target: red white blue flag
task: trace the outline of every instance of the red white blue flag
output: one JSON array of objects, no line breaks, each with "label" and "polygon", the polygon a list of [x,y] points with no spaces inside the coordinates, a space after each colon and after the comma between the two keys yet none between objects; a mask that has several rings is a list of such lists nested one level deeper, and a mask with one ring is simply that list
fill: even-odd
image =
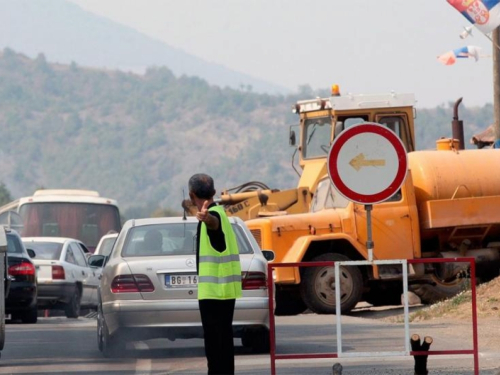
[{"label": "red white blue flag", "polygon": [[500,0],[447,0],[449,4],[459,11],[463,16],[483,33],[488,34],[500,25]]},{"label": "red white blue flag", "polygon": [[481,48],[476,46],[466,46],[460,48],[449,51],[439,56],[438,55],[438,60],[445,65],[453,65],[456,61],[457,58],[474,58],[475,62],[479,60]]}]

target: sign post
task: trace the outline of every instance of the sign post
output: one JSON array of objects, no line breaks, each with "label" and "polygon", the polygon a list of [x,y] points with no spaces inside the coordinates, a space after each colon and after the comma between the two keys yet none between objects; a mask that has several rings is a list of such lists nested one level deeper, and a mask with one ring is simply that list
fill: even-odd
[{"label": "sign post", "polygon": [[400,138],[390,129],[380,124],[367,122],[352,126],[344,130],[335,138],[328,155],[328,173],[333,184],[341,195],[354,202],[365,206],[367,217],[367,239],[366,244],[369,260],[373,261],[373,248],[371,214],[374,204],[382,202],[393,196],[400,188],[406,176],[408,163],[406,150]]}]

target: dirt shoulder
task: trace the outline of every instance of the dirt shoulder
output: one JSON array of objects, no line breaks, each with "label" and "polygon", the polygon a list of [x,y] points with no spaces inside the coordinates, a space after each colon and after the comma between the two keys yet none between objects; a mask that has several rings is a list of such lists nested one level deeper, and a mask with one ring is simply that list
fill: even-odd
[{"label": "dirt shoulder", "polygon": [[[472,295],[470,290],[461,293],[450,299],[430,306],[410,315],[410,319],[415,322],[440,318],[448,318],[462,320],[472,319]],[[480,285],[476,289],[476,310],[478,319],[486,319],[491,318],[500,322],[500,276],[491,281]]]},{"label": "dirt shoulder", "polygon": [[[430,323],[438,325],[442,324],[453,328],[447,330],[446,335],[450,337],[454,337],[458,340],[465,338],[471,338],[472,332],[472,295],[470,290],[461,293],[451,299],[428,306],[421,306],[413,307],[410,311],[410,321],[412,325]],[[500,276],[491,281],[480,285],[476,289],[476,301],[478,344],[480,352],[495,352],[500,353]],[[392,322],[402,322],[404,318],[404,314],[400,314],[382,318],[382,320]]]}]

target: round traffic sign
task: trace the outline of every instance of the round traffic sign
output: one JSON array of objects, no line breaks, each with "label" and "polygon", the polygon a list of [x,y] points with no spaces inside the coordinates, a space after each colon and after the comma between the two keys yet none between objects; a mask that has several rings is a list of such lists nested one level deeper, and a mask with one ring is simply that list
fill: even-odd
[{"label": "round traffic sign", "polygon": [[393,196],[401,186],[406,176],[408,163],[406,150],[401,140],[393,131],[382,125],[375,123],[362,123],[346,129],[337,136],[330,149],[328,156],[328,173],[333,184],[342,196],[349,200],[362,204],[373,204],[381,202]]}]

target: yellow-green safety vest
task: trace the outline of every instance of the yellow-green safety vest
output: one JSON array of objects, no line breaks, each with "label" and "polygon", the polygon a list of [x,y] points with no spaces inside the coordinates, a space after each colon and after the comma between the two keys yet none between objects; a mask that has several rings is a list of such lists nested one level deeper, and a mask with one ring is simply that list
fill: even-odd
[{"label": "yellow-green safety vest", "polygon": [[242,296],[241,273],[241,269],[238,246],[235,234],[231,225],[224,211],[223,207],[219,206],[209,207],[209,211],[219,212],[221,228],[224,234],[226,245],[226,249],[221,252],[214,249],[211,244],[207,231],[207,227],[205,223],[201,223],[200,235],[199,268],[198,273],[199,277],[198,284],[198,299],[220,299],[220,300],[240,298]]}]

